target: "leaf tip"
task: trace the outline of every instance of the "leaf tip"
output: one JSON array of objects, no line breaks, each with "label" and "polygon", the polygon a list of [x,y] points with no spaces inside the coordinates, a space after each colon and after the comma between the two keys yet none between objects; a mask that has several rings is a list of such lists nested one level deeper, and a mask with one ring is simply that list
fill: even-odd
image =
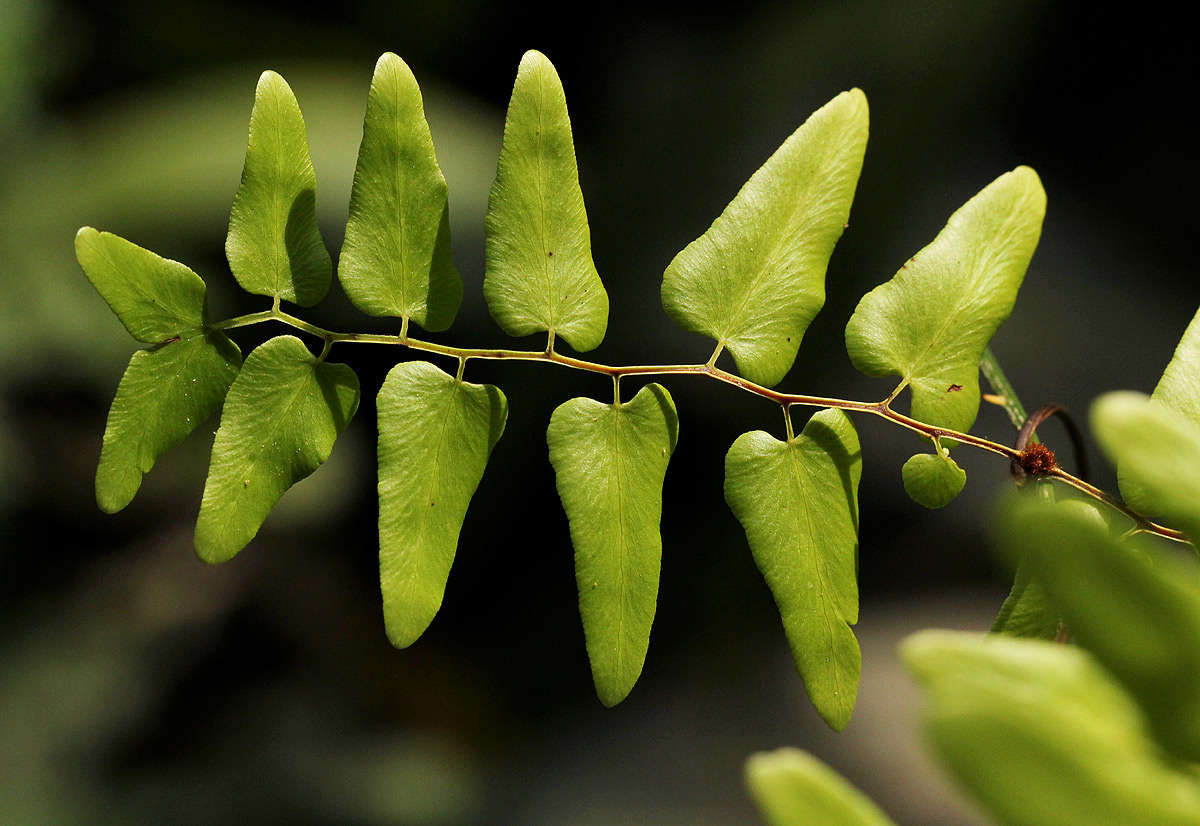
[{"label": "leaf tip", "polygon": [[598,698],[605,708],[612,708],[619,704],[628,697],[632,690],[636,677],[635,680],[627,685],[622,681],[606,681],[596,680],[595,685]]},{"label": "leaf tip", "polygon": [[256,86],[256,96],[260,95],[269,90],[284,88],[290,90],[290,88],[286,81],[278,72],[268,69],[261,73]]},{"label": "leaf tip", "polygon": [[97,505],[102,512],[110,515],[120,512],[132,501],[140,484],[134,487],[132,491],[123,491],[114,489],[114,486],[109,484],[98,475],[95,490]]},{"label": "leaf tip", "polygon": [[531,49],[526,51],[522,56],[519,66],[518,72],[531,71],[537,68],[549,68],[553,71],[553,67],[549,59],[540,51]]}]

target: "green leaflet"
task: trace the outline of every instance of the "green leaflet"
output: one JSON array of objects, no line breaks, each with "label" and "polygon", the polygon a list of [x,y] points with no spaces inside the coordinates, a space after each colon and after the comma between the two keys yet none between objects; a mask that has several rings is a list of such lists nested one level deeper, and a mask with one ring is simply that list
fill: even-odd
[{"label": "green leaflet", "polygon": [[143,343],[158,344],[202,328],[206,322],[206,289],[203,280],[184,264],[161,257],[118,236],[84,226],[75,237],[76,256],[87,277],[132,336]]},{"label": "green leaflet", "polygon": [[507,334],[517,336],[551,330],[579,352],[591,350],[600,344],[606,331],[609,305],[607,295],[592,260],[589,228],[579,182],[570,123],[564,93],[556,71],[544,55],[529,50],[521,61],[507,113],[497,172],[489,197],[486,221],[486,273],[483,290],[492,316]]},{"label": "green leaflet", "polygon": [[122,378],[110,410],[96,476],[96,497],[100,508],[109,514],[121,510],[132,500],[140,486],[143,474],[150,470],[159,456],[179,443],[219,407],[241,364],[241,355],[236,345],[219,331],[193,334],[155,349],[135,351]]},{"label": "green leaflet", "polygon": [[805,331],[825,301],[825,274],[830,256],[845,227],[861,169],[868,133],[867,99],[858,88],[838,95],[801,125],[754,174],[705,233],[676,255],[665,271],[661,289],[662,302],[669,316],[684,329],[711,337],[730,351],[743,377],[767,387],[778,383],[792,366]]},{"label": "green leaflet", "polygon": [[902,478],[904,489],[913,500],[926,508],[937,509],[949,504],[962,490],[966,481],[966,474],[949,455],[919,454],[911,457],[902,467]]},{"label": "green leaflet", "polygon": [[584,398],[571,399],[554,410],[547,432],[550,461],[556,473],[557,489],[570,524],[582,621],[596,690],[602,704],[611,707],[626,698],[643,668],[656,606],[662,546],[660,532],[663,483],[668,462],[677,442],[678,417],[670,394],[659,384],[648,384],[629,401],[615,406]]},{"label": "green leaflet", "polygon": [[889,826],[894,823],[872,802],[837,773],[808,753],[794,748],[782,748],[774,751],[754,754],[746,761],[745,774],[746,784],[768,826]]},{"label": "green leaflet", "polygon": [[275,72],[265,71],[259,79],[251,118],[245,163],[232,208],[225,253],[237,282],[248,292],[285,300],[307,307],[318,303],[328,292],[333,267],[316,222],[316,180],[309,153],[306,129],[297,101],[285,80]]},{"label": "green leaflet", "polygon": [[1183,414],[1192,422],[1200,426],[1200,310],[1198,310],[1186,330],[1153,393],[1152,398]]},{"label": "green leaflet", "polygon": [[998,549],[1009,559],[1020,553],[1062,614],[1075,639],[1094,654],[1140,702],[1160,743],[1175,755],[1190,761],[1200,760],[1200,686],[1195,675],[1200,672],[1200,573],[1194,563],[1165,555],[1152,546],[1114,537],[1106,524],[1084,509],[1018,500],[1007,505],[997,537]]},{"label": "green leaflet", "polygon": [[[1151,396],[1153,400],[1177,412],[1193,424],[1200,428],[1200,309],[1187,328],[1170,361]],[[1143,513],[1157,513],[1154,498],[1129,479],[1124,467],[1118,466],[1118,484],[1123,497],[1130,506]]]},{"label": "green leaflet", "polygon": [[990,629],[991,633],[1003,634],[1016,637],[1049,640],[1054,640],[1062,628],[1061,614],[1051,601],[1044,587],[1031,577],[1028,564],[1022,561],[1018,563],[1012,587]]},{"label": "green leaflet", "polygon": [[799,673],[819,714],[834,730],[842,730],[850,719],[856,699],[861,663],[859,644],[850,628],[858,619],[857,565],[858,487],[861,476],[861,454],[857,435],[848,418],[840,410],[830,409],[813,414],[800,436],[784,443],[761,431],[742,434],[729,449],[725,465],[725,499],[744,529],[757,565],[774,595]]},{"label": "green leaflet", "polygon": [[1147,497],[1155,513],[1161,514],[1185,532],[1194,544],[1200,541],[1200,423],[1190,420],[1185,414],[1141,394],[1130,392],[1117,392],[1104,395],[1094,403],[1091,412],[1091,425],[1098,441],[1109,459],[1120,467],[1125,485],[1139,491],[1138,497]]},{"label": "green leaflet", "polygon": [[468,504],[482,478],[489,456],[504,429],[508,411],[505,396],[496,386],[463,383],[427,362],[416,361],[398,364],[389,373],[378,395],[378,474],[380,557],[380,579],[386,630],[392,644],[401,648],[412,644],[426,629],[440,608]]},{"label": "green leaflet", "polygon": [[1195,826],[1200,823],[1200,787],[1192,775],[1177,771],[1159,755],[1136,705],[1082,649],[1040,641],[940,631],[924,631],[907,639],[902,648],[903,657],[930,697],[925,724],[933,746],[955,777],[999,822],[1009,824],[1071,826]]},{"label": "green leaflet", "polygon": [[1045,195],[1035,171],[1023,165],[999,177],[954,213],[938,236],[904,265],[895,276],[863,297],[846,327],[846,343],[851,360],[859,370],[870,376],[899,375],[912,392],[912,416],[923,422],[963,431],[973,425],[979,404],[979,366],[984,350],[999,326],[1009,315],[1038,240],[1045,211]]},{"label": "green leaflet", "polygon": [[451,256],[446,182],[437,162],[419,88],[408,66],[396,54],[384,53],[377,62],[370,89],[351,197],[345,238],[338,264],[338,276],[350,300],[362,311],[372,315],[410,318],[427,330],[440,331],[450,327],[462,300],[462,283]]},{"label": "green leaflet", "polygon": [[228,561],[253,539],[272,507],[290,486],[314,472],[330,455],[335,439],[345,428],[358,407],[359,385],[355,373],[345,365],[319,362],[298,338],[280,335],[259,346],[247,358],[226,397],[214,444],[195,535],[196,553],[208,563]]}]

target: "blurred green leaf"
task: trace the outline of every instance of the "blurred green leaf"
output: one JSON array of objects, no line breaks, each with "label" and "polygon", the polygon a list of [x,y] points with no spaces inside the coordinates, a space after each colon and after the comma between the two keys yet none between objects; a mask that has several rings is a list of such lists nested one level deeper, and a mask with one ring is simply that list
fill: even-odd
[{"label": "blurred green leaf", "polygon": [[145,343],[158,344],[201,329],[206,323],[206,289],[203,280],[185,265],[159,256],[116,235],[84,226],[75,237],[76,256],[87,277],[134,338]]},{"label": "blurred green leaf", "polygon": [[765,821],[771,826],[890,826],[893,822],[870,800],[837,773],[808,753],[794,748],[782,748],[771,752],[756,753],[747,759],[745,770],[746,784]]},{"label": "blurred green leaf", "polygon": [[298,338],[283,335],[265,342],[251,353],[227,394],[217,432],[195,534],[196,553],[206,562],[215,563],[229,560],[254,538],[272,507],[290,486],[314,472],[329,456],[337,436],[343,431],[359,406],[359,380],[347,365],[319,362]]},{"label": "blurred green leaf", "polygon": [[122,378],[108,416],[96,478],[96,497],[101,510],[111,513],[121,510],[132,500],[140,486],[143,474],[150,471],[159,456],[179,443],[218,409],[241,365],[241,354],[237,346],[219,331],[188,334],[185,338],[154,349],[135,352]]},{"label": "blurred green leaf", "polygon": [[1037,639],[1054,640],[1062,627],[1061,614],[1043,587],[1031,577],[1028,564],[1022,561],[1018,563],[1013,585],[990,629],[992,633],[1006,634],[1010,636]]},{"label": "blurred green leaf", "polygon": [[1200,571],[1195,564],[1151,552],[1144,544],[1114,537],[1105,524],[1082,509],[1031,501],[1017,501],[1007,504],[996,540],[1001,553],[1010,559],[1019,553],[1062,615],[1075,640],[1087,648],[1137,697],[1163,747],[1186,759],[1200,760],[1200,640]]},{"label": "blurred green leaf", "polygon": [[408,66],[396,54],[384,53],[377,62],[369,94],[344,241],[338,264],[338,277],[353,304],[367,314],[410,318],[427,330],[440,331],[450,327],[462,300],[462,282],[452,260],[446,182],[437,162],[419,87]]},{"label": "blurred green leaf", "polygon": [[939,454],[915,454],[902,466],[902,478],[904,489],[913,500],[926,508],[937,509],[945,506],[955,499],[966,484],[966,474],[948,454]]},{"label": "blurred green leaf", "polygon": [[813,414],[800,436],[783,443],[761,430],[741,435],[726,454],[725,499],[745,531],[756,563],[776,600],[796,665],[817,711],[832,728],[840,731],[849,722],[856,700],[861,661],[858,643],[850,627],[858,620],[857,563],[858,539],[858,487],[861,476],[861,453],[857,435],[848,418],[839,410],[829,409]]},{"label": "blurred green leaf", "polygon": [[630,401],[613,406],[585,398],[571,399],[554,410],[547,433],[550,460],[555,470],[557,489],[569,521],[582,621],[596,689],[601,702],[610,707],[624,699],[637,681],[643,666],[656,607],[662,547],[660,531],[663,480],[678,437],[678,418],[671,396],[660,384],[645,385]]},{"label": "blurred green leaf", "polygon": [[495,386],[463,383],[427,362],[417,361],[398,364],[389,372],[378,395],[378,443],[380,576],[385,622],[389,639],[397,648],[411,645],[425,630],[439,610],[469,502],[482,478],[489,456],[504,429],[508,410],[504,394]]},{"label": "blurred green leaf", "polygon": [[1200,422],[1193,422],[1184,414],[1139,393],[1115,391],[1100,398],[1092,405],[1091,425],[1102,448],[1111,461],[1120,467],[1126,486],[1132,485],[1139,491],[1138,498],[1148,498],[1148,510],[1177,524],[1195,544],[1200,538]]},{"label": "blurred green leaf", "polygon": [[[1151,395],[1151,399],[1180,414],[1188,421],[1200,428],[1200,310],[1198,310],[1185,332],[1163,374]],[[1118,464],[1118,484],[1123,497],[1130,506],[1143,513],[1152,514],[1158,513],[1154,495],[1140,487],[1135,481],[1129,478],[1129,472],[1122,466]]]},{"label": "blurred green leaf", "polygon": [[1193,775],[1177,771],[1162,755],[1148,734],[1138,707],[1083,650],[1044,641],[927,630],[908,638],[901,647],[904,660],[926,689],[930,704],[925,725],[934,748],[958,781],[1001,823],[1025,826],[1165,826],[1200,824],[1200,786]]},{"label": "blurred green leaf", "polygon": [[225,252],[237,282],[248,292],[286,300],[306,307],[318,303],[328,293],[332,272],[331,260],[316,222],[316,179],[311,161],[305,124],[297,100],[285,80],[275,72],[265,71],[259,79],[251,118],[245,163],[232,208]]},{"label": "blurred green leaf", "polygon": [[687,330],[711,337],[730,351],[742,376],[767,387],[778,383],[792,366],[805,331],[825,301],[825,272],[835,245],[846,226],[867,143],[868,113],[866,97],[856,89],[838,95],[801,125],[752,176],[706,232],[676,255],[665,271],[661,289],[663,306],[674,321]]},{"label": "blurred green leaf", "polygon": [[973,425],[979,405],[979,366],[983,351],[999,326],[1009,315],[1039,238],[1047,200],[1035,171],[1022,166],[998,178],[954,213],[936,239],[909,260],[891,280],[871,290],[860,302],[846,328],[847,349],[856,368],[870,376],[898,375],[912,391],[912,416],[923,422],[963,431]]},{"label": "blurred green leaf", "polygon": [[609,300],[592,259],[589,228],[579,180],[565,96],[558,75],[546,56],[531,50],[521,60],[505,122],[504,136],[486,219],[486,274],[483,290],[492,316],[508,335],[519,336],[551,330],[578,351],[592,350],[602,342],[607,326]]}]

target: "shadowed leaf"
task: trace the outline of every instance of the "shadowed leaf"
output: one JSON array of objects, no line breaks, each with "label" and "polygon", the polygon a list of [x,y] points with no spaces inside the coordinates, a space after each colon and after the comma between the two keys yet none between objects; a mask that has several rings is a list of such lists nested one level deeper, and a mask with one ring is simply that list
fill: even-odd
[{"label": "shadowed leaf", "polygon": [[159,456],[178,444],[218,409],[241,364],[241,355],[236,345],[220,332],[213,332],[197,333],[155,349],[135,352],[122,378],[108,416],[96,478],[96,497],[101,510],[112,513],[123,509],[134,497],[140,486],[143,474],[150,471]]},{"label": "shadowed leaf", "polygon": [[359,387],[355,373],[346,365],[318,362],[298,338],[280,335],[259,346],[247,358],[226,397],[214,445],[195,535],[196,552],[204,561],[214,563],[229,560],[253,539],[273,506],[292,484],[308,476],[329,457],[336,437],[344,430],[358,407]]},{"label": "shadowed leaf", "polygon": [[505,428],[508,402],[498,387],[460,382],[428,362],[399,363],[389,373],[378,395],[378,474],[380,557],[380,578],[386,629],[391,643],[399,648],[409,646],[424,632],[440,608],[467,508],[484,472],[490,454]]},{"label": "shadowed leaf", "polygon": [[856,700],[861,661],[859,646],[850,626],[857,622],[858,485],[861,477],[861,454],[857,435],[847,416],[832,408],[813,414],[800,436],[784,443],[761,431],[742,434],[729,449],[725,465],[725,499],[745,530],[753,556],[777,602],[794,660],[818,713],[833,729],[842,730],[849,721]]},{"label": "shadowed leaf", "polygon": [[582,621],[596,690],[601,702],[610,707],[624,699],[637,681],[645,659],[656,606],[662,546],[660,532],[663,480],[677,440],[678,420],[673,401],[663,386],[649,383],[629,401],[616,406],[584,398],[571,399],[555,409],[547,433],[550,460],[555,470],[557,489],[569,521]]}]

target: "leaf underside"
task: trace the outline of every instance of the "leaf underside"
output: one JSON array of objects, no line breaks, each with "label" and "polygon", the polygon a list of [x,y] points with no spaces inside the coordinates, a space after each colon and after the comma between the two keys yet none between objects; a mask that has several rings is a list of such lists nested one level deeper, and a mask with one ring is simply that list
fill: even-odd
[{"label": "leaf underside", "polygon": [[254,538],[272,507],[291,485],[313,473],[330,455],[335,439],[345,428],[357,409],[359,394],[358,378],[347,365],[318,362],[298,338],[280,335],[259,346],[248,357],[227,394],[215,440],[195,534],[196,553],[204,561],[214,563],[229,560]]},{"label": "leaf underside", "polygon": [[807,752],[792,748],[782,748],[774,751],[754,754],[746,761],[745,772],[746,785],[768,826],[893,826],[893,822],[868,798],[836,772]]},{"label": "leaf underside", "polygon": [[660,531],[663,483],[668,462],[677,442],[678,418],[670,394],[659,384],[648,384],[629,401],[616,406],[578,397],[556,408],[547,431],[549,455],[556,474],[556,487],[568,518],[575,555],[575,570],[587,649],[598,697],[608,707],[627,697],[643,668],[656,606],[662,547]]},{"label": "leaf underside", "polygon": [[395,647],[408,647],[425,631],[440,608],[467,508],[484,472],[489,457],[505,426],[508,411],[505,396],[496,386],[464,383],[425,361],[397,364],[389,373],[378,395],[378,469],[380,578],[385,624],[389,639]]},{"label": "leaf underside", "polygon": [[220,332],[212,331],[197,333],[155,349],[135,351],[122,378],[108,416],[96,478],[97,502],[102,510],[113,513],[122,509],[135,497],[143,476],[163,453],[175,446],[218,409],[241,365],[241,355],[236,345]]},{"label": "leaf underside", "polygon": [[250,293],[286,300],[307,307],[320,302],[329,290],[333,267],[316,222],[316,181],[308,147],[307,134],[302,114],[290,87],[280,75],[267,70],[259,79],[251,118],[245,163],[231,212],[225,251],[232,271],[239,284]]},{"label": "leaf underside", "polygon": [[486,270],[484,292],[491,315],[506,333],[517,337],[550,330],[580,353],[600,345],[607,327],[609,300],[592,259],[589,228],[579,180],[569,118],[561,82],[551,63],[537,51],[529,51],[522,58],[507,113],[496,177],[490,192],[485,225],[486,245]]},{"label": "leaf underside", "polygon": [[855,703],[861,666],[860,648],[850,627],[858,620],[857,561],[858,539],[858,487],[861,476],[861,454],[857,435],[848,418],[840,410],[828,409],[812,416],[799,437],[784,443],[761,431],[743,434],[734,442],[725,459],[725,499],[745,531],[756,563],[776,600],[796,665],[819,715],[833,728],[840,731],[849,722]]},{"label": "leaf underside", "polygon": [[835,245],[845,229],[861,168],[868,135],[867,99],[858,88],[838,95],[801,125],[752,176],[706,232],[676,255],[665,271],[661,289],[662,302],[670,318],[685,329],[714,339],[730,351],[742,376],[765,387],[778,383],[792,366],[805,331],[825,301],[825,273]]},{"label": "leaf underside", "polygon": [[371,315],[410,318],[427,330],[440,331],[450,327],[462,300],[462,282],[451,255],[446,182],[437,162],[419,88],[408,66],[396,54],[384,53],[377,62],[370,90],[355,174],[345,238],[338,264],[338,277],[350,300],[362,311]]},{"label": "leaf underside", "polygon": [[968,430],[975,420],[980,400],[979,365],[984,350],[1000,324],[1009,316],[1040,235],[1046,200],[1038,175],[1029,167],[1019,167],[999,177],[954,213],[936,239],[910,259],[893,278],[869,292],[860,302],[846,328],[847,350],[856,368],[870,376],[898,375],[912,393],[912,416],[922,422],[957,430]]}]

